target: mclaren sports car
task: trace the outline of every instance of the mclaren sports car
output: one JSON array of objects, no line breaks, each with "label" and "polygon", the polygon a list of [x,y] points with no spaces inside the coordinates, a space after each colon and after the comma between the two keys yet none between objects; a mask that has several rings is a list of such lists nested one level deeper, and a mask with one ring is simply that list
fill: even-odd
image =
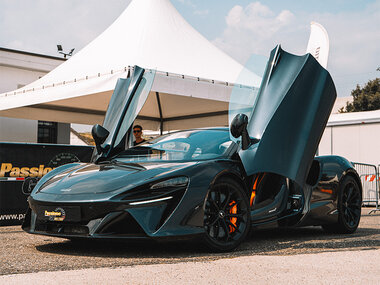
[{"label": "mclaren sports car", "polygon": [[163,135],[132,147],[132,126],[151,89],[155,72],[136,67],[128,79],[119,79],[108,107],[103,126],[95,125],[92,132],[96,144],[91,163],[72,163],[61,166],[48,173],[37,184],[28,199],[29,206],[23,226],[24,230],[29,233],[76,239],[80,238],[99,239],[135,239],[198,238],[213,250],[225,251],[234,249],[243,241],[251,229],[267,224],[283,227],[320,226],[325,230],[343,233],[353,233],[359,225],[362,192],[360,180],[350,161],[338,156],[315,156],[323,132],[336,97],[335,87],[331,77],[312,55],[296,56],[286,52],[278,45],[271,53],[259,90],[252,92],[252,98],[231,95],[229,115],[230,119],[229,126],[178,131]]}]

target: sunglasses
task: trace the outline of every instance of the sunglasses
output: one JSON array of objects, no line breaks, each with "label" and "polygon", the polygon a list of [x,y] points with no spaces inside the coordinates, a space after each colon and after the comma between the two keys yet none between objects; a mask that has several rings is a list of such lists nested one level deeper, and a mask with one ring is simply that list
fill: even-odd
[{"label": "sunglasses", "polygon": [[133,133],[140,133],[142,131],[140,130],[133,130]]}]

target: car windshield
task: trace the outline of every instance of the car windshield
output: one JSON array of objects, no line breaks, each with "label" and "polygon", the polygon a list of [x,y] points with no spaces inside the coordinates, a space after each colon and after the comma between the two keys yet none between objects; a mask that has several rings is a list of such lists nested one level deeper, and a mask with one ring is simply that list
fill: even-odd
[{"label": "car windshield", "polygon": [[201,160],[220,158],[226,156],[232,143],[227,129],[214,129],[212,130],[195,130],[181,131],[161,136],[126,150],[119,154],[114,159],[123,162],[159,161],[168,161]]}]

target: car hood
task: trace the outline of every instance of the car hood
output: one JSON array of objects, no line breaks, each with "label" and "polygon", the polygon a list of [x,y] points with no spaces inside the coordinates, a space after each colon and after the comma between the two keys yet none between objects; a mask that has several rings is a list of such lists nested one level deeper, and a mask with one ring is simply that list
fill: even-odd
[{"label": "car hood", "polygon": [[90,194],[93,195],[104,193],[117,193],[128,190],[147,183],[151,181],[160,179],[170,175],[174,172],[191,166],[197,164],[197,162],[165,163],[123,163],[113,163],[91,164],[78,165],[55,175],[41,185],[37,185],[35,195],[42,194],[52,194],[61,196],[68,195]]}]

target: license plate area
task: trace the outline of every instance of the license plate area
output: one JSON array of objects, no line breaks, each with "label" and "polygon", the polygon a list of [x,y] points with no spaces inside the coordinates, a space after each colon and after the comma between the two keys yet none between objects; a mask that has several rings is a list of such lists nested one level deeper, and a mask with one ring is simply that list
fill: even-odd
[{"label": "license plate area", "polygon": [[81,219],[81,214],[80,207],[78,206],[39,206],[36,211],[37,217],[38,220],[56,222],[79,222]]}]

